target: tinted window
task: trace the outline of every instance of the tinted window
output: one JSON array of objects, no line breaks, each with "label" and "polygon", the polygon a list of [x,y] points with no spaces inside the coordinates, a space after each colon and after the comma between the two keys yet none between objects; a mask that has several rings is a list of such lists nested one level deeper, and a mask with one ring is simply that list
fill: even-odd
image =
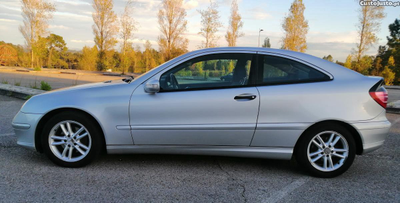
[{"label": "tinted window", "polygon": [[240,86],[244,86],[248,84],[249,77],[252,59],[252,54],[216,54],[201,57],[190,60],[183,63],[163,74],[160,79],[161,91],[183,90],[199,89]]},{"label": "tinted window", "polygon": [[292,83],[299,82],[320,81],[329,80],[329,76],[315,69],[301,63],[287,59],[279,57],[271,56],[263,56],[263,83],[269,84],[278,83]]}]

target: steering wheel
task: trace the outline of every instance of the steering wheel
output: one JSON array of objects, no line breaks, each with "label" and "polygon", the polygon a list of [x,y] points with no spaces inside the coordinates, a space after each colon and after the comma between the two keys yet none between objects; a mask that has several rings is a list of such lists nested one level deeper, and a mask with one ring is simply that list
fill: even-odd
[{"label": "steering wheel", "polygon": [[177,80],[174,74],[171,73],[169,77],[170,77],[170,82],[173,89],[179,89],[179,85]]}]

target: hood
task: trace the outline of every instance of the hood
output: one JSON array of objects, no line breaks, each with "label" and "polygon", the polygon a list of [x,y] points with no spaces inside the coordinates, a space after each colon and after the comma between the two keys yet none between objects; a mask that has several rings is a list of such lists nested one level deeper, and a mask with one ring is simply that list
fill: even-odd
[{"label": "hood", "polygon": [[74,108],[81,109],[83,108],[88,109],[94,106],[102,104],[111,103],[118,101],[124,104],[128,104],[131,94],[137,85],[135,81],[128,83],[121,80],[115,80],[103,82],[86,84],[72,87],[59,89],[34,96],[25,103],[21,109],[22,112],[27,113],[44,113],[56,108]]},{"label": "hood", "polygon": [[63,92],[75,90],[81,90],[93,88],[97,88],[114,85],[117,84],[129,84],[121,80],[120,78],[119,80],[110,80],[102,82],[92,83],[85,84],[68,87],[53,90],[42,94],[49,94],[57,92]]}]

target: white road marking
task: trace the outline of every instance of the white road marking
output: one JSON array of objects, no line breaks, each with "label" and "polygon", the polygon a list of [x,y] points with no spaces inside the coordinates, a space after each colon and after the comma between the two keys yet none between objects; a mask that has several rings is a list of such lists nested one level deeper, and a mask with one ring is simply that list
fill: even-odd
[{"label": "white road marking", "polygon": [[0,137],[7,136],[11,136],[16,134],[14,133],[6,133],[4,134],[0,134]]},{"label": "white road marking", "polygon": [[309,178],[307,177],[302,177],[304,178],[300,178],[290,184],[279,190],[273,193],[275,194],[261,202],[265,203],[275,203],[279,201],[285,197],[289,194],[296,189],[300,187],[309,181]]}]

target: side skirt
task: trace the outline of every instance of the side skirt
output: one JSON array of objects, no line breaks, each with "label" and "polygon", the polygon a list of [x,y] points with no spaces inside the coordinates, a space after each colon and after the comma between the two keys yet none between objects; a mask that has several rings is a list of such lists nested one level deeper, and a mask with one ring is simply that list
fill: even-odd
[{"label": "side skirt", "polygon": [[110,154],[174,154],[197,155],[206,155],[223,156],[244,157],[273,159],[290,160],[292,157],[293,152],[293,148],[262,147],[221,146],[186,146],[144,145],[107,145],[107,152]]}]

